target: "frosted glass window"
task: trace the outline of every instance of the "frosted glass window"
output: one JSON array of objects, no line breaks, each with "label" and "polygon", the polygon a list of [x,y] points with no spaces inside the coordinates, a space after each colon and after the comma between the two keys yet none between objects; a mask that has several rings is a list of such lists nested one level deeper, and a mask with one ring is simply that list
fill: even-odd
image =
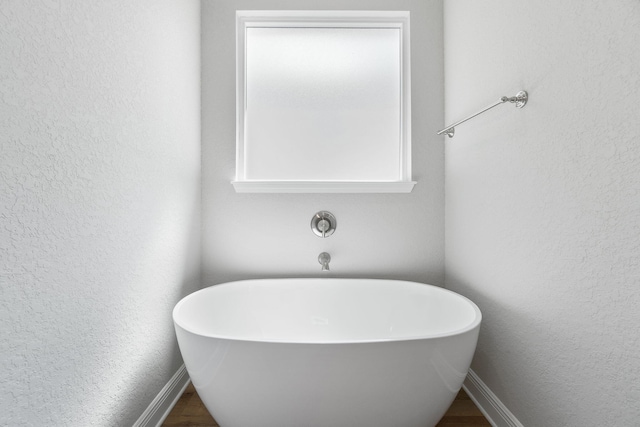
[{"label": "frosted glass window", "polygon": [[305,188],[304,183],[314,183],[305,191],[313,191],[321,182],[337,183],[393,183],[410,181],[410,126],[407,115],[410,108],[408,86],[408,21],[392,22],[381,18],[382,12],[368,13],[367,20],[355,15],[336,20],[342,12],[324,12],[301,20],[298,12],[291,12],[278,20],[269,13],[252,23],[251,12],[239,12],[238,75],[238,157],[236,182],[277,182],[281,190],[284,182],[295,182],[298,188]]}]

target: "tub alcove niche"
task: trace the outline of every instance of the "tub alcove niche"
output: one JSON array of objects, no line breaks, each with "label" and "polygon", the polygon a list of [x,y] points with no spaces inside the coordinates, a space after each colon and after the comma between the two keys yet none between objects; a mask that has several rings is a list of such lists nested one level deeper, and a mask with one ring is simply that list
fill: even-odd
[{"label": "tub alcove niche", "polygon": [[[203,2],[202,70],[203,218],[203,284],[217,286],[242,280],[292,278],[368,278],[444,285],[444,168],[442,139],[431,132],[443,124],[442,2],[405,2],[352,0],[323,4],[327,11],[317,11],[318,3],[310,0],[268,4],[244,0]],[[301,32],[304,47],[326,32],[316,31],[323,19],[340,34],[348,34],[347,43],[328,42],[321,45],[333,46],[335,51],[311,55],[304,49],[288,58],[253,56],[252,43],[265,43],[257,53],[269,52],[270,44],[281,41],[281,33]],[[319,76],[308,71],[315,83],[305,90],[296,85],[290,92],[321,93],[328,96],[316,105],[311,105],[270,121],[260,118],[265,109],[274,114],[285,104],[302,105],[303,101],[284,97],[300,58],[325,72]],[[309,221],[314,213],[327,210],[337,217],[340,227],[329,238],[320,238],[310,230]],[[272,141],[283,142],[278,132],[290,132],[294,137],[271,165],[260,163],[270,154],[253,145],[267,134]],[[238,64],[239,51],[248,41],[247,61],[264,61],[271,67],[281,66],[285,59],[294,60],[283,70],[273,67],[270,75],[252,74],[250,64]],[[365,62],[318,61],[324,55],[346,55],[337,48],[357,44],[359,51],[370,53]],[[321,128],[301,137],[296,126],[309,120],[303,113],[310,108],[324,107],[330,114],[317,119]],[[247,87],[258,95],[270,92],[262,87],[272,74],[289,76],[286,81],[273,82],[279,90],[265,98],[237,94]],[[393,148],[370,149],[371,138],[392,134]],[[306,352],[316,344],[265,343],[276,352],[297,347]],[[306,141],[312,143],[301,151],[312,156],[289,161],[289,154]],[[324,252],[331,254],[330,272],[322,272],[317,257]],[[251,119],[259,119],[257,125],[280,123],[268,132],[253,132]],[[355,343],[366,363],[372,343]],[[326,107],[344,91],[353,96],[338,106]],[[356,129],[358,122],[367,124],[341,141],[342,130]],[[324,76],[336,77],[336,89],[326,89]],[[237,28],[246,25],[246,39],[238,43]],[[380,42],[386,47],[377,52],[367,44]],[[305,174],[291,177],[277,174],[292,170]],[[374,70],[385,70],[383,75],[362,76]],[[375,98],[387,101],[377,111]],[[300,25],[301,15],[315,24]],[[357,116],[358,110],[368,110],[369,117]],[[384,64],[378,67],[366,66],[373,60]],[[245,83],[240,83],[237,91],[232,90],[246,73]],[[379,123],[381,127],[371,136],[371,127]],[[353,66],[354,76],[343,71]],[[341,27],[335,18],[343,14]],[[315,321],[323,323],[321,313]],[[365,158],[383,153],[380,158]],[[347,78],[357,79],[354,86]]]}]

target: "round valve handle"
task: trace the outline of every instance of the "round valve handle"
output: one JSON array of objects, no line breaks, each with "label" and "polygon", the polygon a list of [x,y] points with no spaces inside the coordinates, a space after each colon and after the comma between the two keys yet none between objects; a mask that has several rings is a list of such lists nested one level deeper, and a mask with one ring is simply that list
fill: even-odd
[{"label": "round valve handle", "polygon": [[335,216],[329,212],[325,211],[320,211],[314,215],[311,221],[311,227],[313,232],[318,236],[324,238],[329,237],[336,230],[337,222]]}]

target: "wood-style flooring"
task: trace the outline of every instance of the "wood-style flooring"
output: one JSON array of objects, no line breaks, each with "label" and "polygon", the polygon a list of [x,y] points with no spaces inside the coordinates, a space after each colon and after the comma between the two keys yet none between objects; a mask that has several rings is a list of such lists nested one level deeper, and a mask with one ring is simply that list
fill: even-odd
[{"label": "wood-style flooring", "polygon": [[[200,399],[194,387],[190,384],[176,404],[163,424],[163,427],[220,427],[209,413]],[[490,426],[490,424],[471,400],[465,392],[461,390],[445,415],[436,427],[469,427]]]}]

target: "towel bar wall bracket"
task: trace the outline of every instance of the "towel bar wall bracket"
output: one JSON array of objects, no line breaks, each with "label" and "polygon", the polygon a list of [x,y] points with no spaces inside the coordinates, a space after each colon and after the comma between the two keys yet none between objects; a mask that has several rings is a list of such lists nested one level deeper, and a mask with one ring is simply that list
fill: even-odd
[{"label": "towel bar wall bracket", "polygon": [[450,138],[454,137],[455,131],[455,127],[460,124],[465,122],[499,105],[507,102],[515,104],[515,108],[523,108],[526,104],[528,100],[528,93],[525,91],[519,91],[515,96],[511,97],[504,96],[500,98],[500,100],[493,104],[476,113],[445,128],[436,133],[439,135],[446,134]]}]

